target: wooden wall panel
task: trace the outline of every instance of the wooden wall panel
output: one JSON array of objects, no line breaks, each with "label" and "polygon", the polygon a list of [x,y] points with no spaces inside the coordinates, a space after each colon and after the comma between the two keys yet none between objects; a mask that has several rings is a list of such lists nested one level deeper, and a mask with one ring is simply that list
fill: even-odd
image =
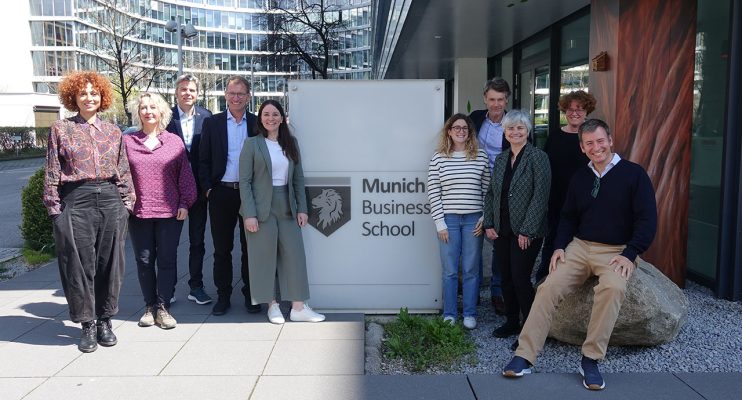
[{"label": "wooden wall panel", "polygon": [[[692,119],[696,8],[696,0],[597,0],[592,3],[602,3],[600,8],[614,11],[618,2],[617,28],[612,37],[616,44],[615,55],[611,55],[611,68],[616,73],[613,103],[603,95],[598,95],[609,104],[607,120],[613,120],[614,148],[620,155],[644,166],[654,184],[659,214],[657,234],[653,246],[642,256],[655,265],[680,286],[684,286],[686,266]],[[605,35],[596,34],[596,43],[611,42]],[[609,25],[615,14],[603,13]],[[591,35],[591,58],[593,48]]]}]

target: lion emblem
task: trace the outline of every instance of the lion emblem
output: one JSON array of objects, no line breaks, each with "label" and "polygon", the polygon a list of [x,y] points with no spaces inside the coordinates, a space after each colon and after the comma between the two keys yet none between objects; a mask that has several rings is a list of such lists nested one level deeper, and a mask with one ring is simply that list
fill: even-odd
[{"label": "lion emblem", "polygon": [[311,200],[313,208],[319,210],[318,220],[319,226],[320,224],[323,230],[333,223],[339,220],[343,213],[342,210],[342,198],[338,192],[333,189],[323,189],[321,193]]}]

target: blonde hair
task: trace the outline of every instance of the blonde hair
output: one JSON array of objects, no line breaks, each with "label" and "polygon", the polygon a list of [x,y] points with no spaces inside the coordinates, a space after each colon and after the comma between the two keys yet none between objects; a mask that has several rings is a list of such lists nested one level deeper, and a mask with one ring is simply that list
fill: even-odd
[{"label": "blonde hair", "polygon": [[439,135],[438,145],[436,151],[441,154],[450,157],[453,150],[453,141],[448,134],[454,123],[459,120],[463,120],[467,123],[468,131],[468,135],[465,147],[466,158],[470,160],[476,159],[478,155],[479,149],[473,122],[469,117],[464,114],[458,113],[450,117],[445,123]]},{"label": "blonde hair", "polygon": [[145,92],[141,92],[134,98],[129,101],[127,109],[131,114],[133,123],[140,131],[142,128],[142,122],[139,113],[139,109],[142,99],[149,98],[154,104],[160,114],[160,120],[157,128],[161,131],[165,131],[172,117],[172,111],[167,103],[161,95],[155,93]]}]

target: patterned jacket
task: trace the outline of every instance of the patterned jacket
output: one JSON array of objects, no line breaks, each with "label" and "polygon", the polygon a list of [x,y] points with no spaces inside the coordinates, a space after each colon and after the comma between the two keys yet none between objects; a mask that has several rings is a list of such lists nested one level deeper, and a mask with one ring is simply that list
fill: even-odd
[{"label": "patterned jacket", "polygon": [[[551,179],[551,175],[548,156],[541,150],[528,143],[522,148],[523,155],[516,169],[513,173],[509,194],[509,209],[512,229],[515,233],[534,238],[544,237],[547,232],[547,212]],[[505,170],[511,156],[511,148],[496,156],[490,187],[485,197],[483,228],[494,228],[499,234],[500,226],[500,208],[502,187]]]}]

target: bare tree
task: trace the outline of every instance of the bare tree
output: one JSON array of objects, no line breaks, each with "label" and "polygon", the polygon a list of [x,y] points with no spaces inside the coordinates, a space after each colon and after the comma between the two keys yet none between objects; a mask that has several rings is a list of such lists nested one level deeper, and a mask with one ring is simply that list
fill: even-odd
[{"label": "bare tree", "polygon": [[129,99],[140,90],[148,90],[160,72],[156,68],[164,63],[164,50],[155,47],[141,44],[130,39],[146,37],[145,23],[142,19],[129,12],[126,0],[89,0],[80,2],[87,6],[82,8],[81,18],[89,24],[91,31],[81,34],[80,45],[98,59],[98,64],[101,68],[100,72],[109,75],[115,91],[119,96],[130,126],[132,117],[126,108]]},{"label": "bare tree", "polygon": [[331,64],[333,52],[337,50],[340,34],[346,26],[346,22],[342,20],[341,8],[336,1],[322,0],[268,0],[265,17],[267,22],[267,26],[271,33],[268,37],[266,47],[276,55],[292,54],[305,63],[312,72],[312,78],[316,80],[317,74],[323,79],[328,79],[328,70]]}]

